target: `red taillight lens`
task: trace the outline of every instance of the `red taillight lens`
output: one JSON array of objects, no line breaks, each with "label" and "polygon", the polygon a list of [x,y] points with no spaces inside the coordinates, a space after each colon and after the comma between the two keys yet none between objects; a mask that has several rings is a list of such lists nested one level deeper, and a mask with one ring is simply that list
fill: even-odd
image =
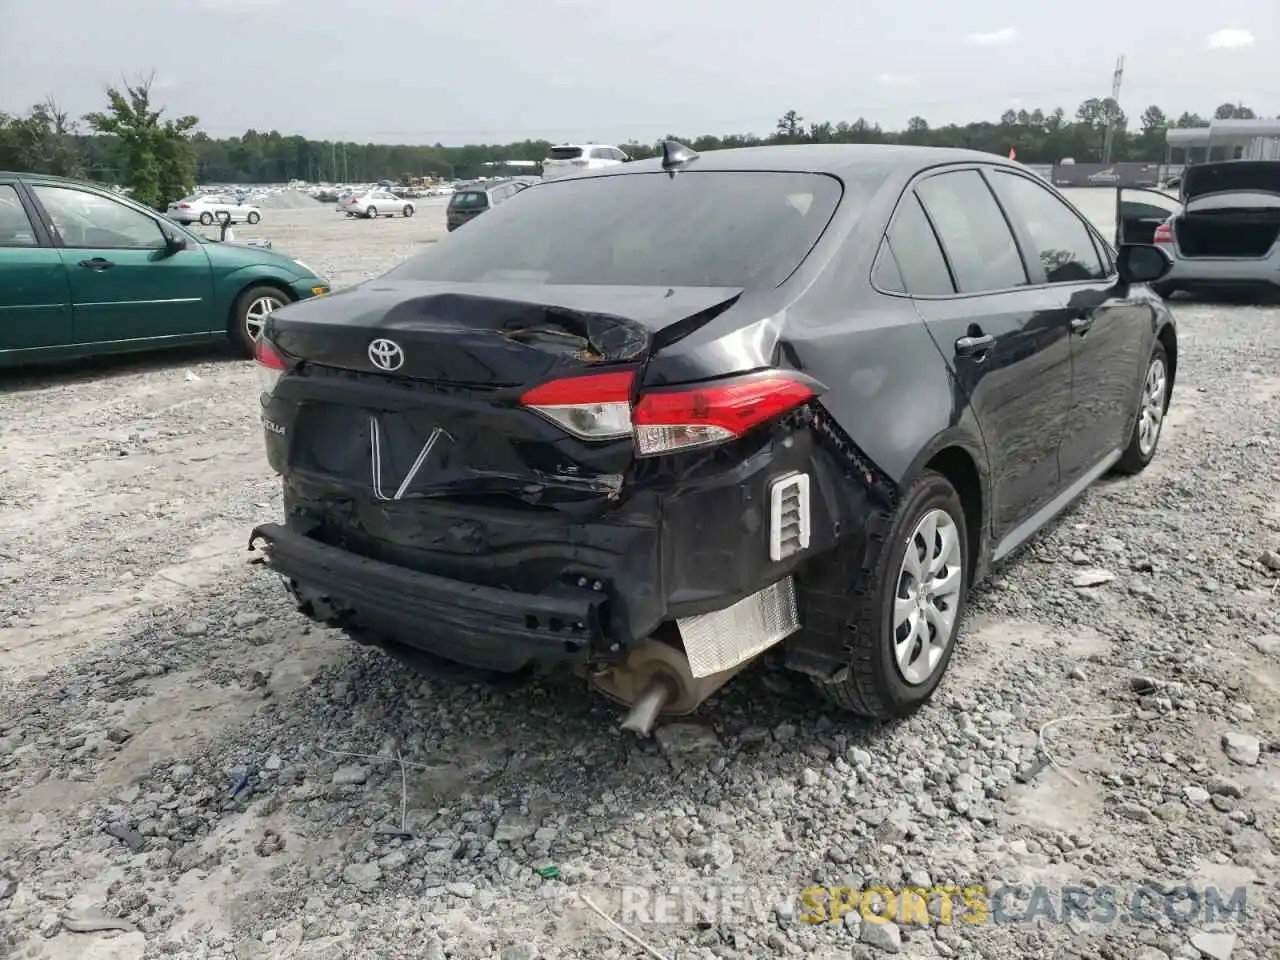
[{"label": "red taillight lens", "polygon": [[179,209],[187,209],[191,206],[187,203],[180,203],[177,205]]},{"label": "red taillight lens", "polygon": [[258,379],[263,393],[270,394],[274,389],[285,370],[283,361],[273,348],[264,339],[259,339],[255,344],[255,357]]},{"label": "red taillight lens", "polygon": [[1154,243],[1173,243],[1172,227],[1169,221],[1161,224],[1155,229],[1153,240]]},{"label": "red taillight lens", "polygon": [[533,388],[522,396],[521,402],[579,438],[589,440],[619,439],[633,433],[638,455],[651,456],[718,444],[735,438],[816,396],[813,387],[780,373],[732,382],[707,384],[643,394],[633,407],[634,370],[566,378]]},{"label": "red taillight lens", "polygon": [[649,393],[641,397],[633,413],[637,450],[640,455],[654,455],[721,443],[741,436],[749,430],[813,398],[815,390],[797,380],[778,374],[734,383],[702,385],[694,388]]},{"label": "red taillight lens", "polygon": [[632,430],[630,401],[635,372],[629,371],[615,372],[560,379],[531,389],[521,396],[521,404],[538,412],[579,438],[591,440],[616,439],[629,435]]}]

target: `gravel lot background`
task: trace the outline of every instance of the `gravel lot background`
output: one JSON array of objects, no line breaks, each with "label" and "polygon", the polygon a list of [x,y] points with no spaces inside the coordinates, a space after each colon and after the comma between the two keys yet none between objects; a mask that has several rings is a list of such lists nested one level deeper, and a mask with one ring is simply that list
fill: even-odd
[{"label": "gravel lot background", "polygon": [[[933,705],[909,721],[880,729],[818,708],[799,682],[761,666],[734,681],[693,719],[641,744],[617,734],[615,708],[570,682],[493,687],[452,676],[421,678],[304,623],[245,549],[251,525],[279,516],[279,496],[262,454],[250,363],[192,353],[0,380],[0,954],[55,960],[160,957],[626,958],[643,956],[571,894],[581,892],[612,914],[621,884],[748,884],[792,895],[811,883],[1014,883],[1248,887],[1250,923],[1233,931],[1198,925],[803,925],[783,906],[768,921],[637,927],[663,957],[906,957],[1261,958],[1280,956],[1275,880],[1280,818],[1280,310],[1182,303],[1179,379],[1157,462],[1139,479],[1104,482],[978,592],[952,672]],[[443,201],[423,200],[413,220],[348,221],[331,209],[269,212],[256,232],[345,285],[375,275],[443,234]],[[1043,767],[1036,731],[1051,719],[1119,715],[1120,719],[1061,722],[1046,734],[1067,775]],[[397,763],[334,755],[333,750],[391,757],[403,753],[407,840],[380,834],[401,827],[402,773]],[[1110,192],[1079,192],[1088,211],[1108,231]],[[559,879],[541,879],[535,867],[558,864]]]}]

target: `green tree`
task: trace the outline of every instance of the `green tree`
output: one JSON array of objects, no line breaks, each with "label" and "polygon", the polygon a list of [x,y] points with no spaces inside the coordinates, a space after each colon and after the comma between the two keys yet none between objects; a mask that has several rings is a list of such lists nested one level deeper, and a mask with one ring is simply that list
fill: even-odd
[{"label": "green tree", "polygon": [[153,77],[133,83],[125,82],[122,90],[112,86],[107,87],[108,110],[87,114],[85,120],[97,133],[114,136],[118,145],[124,169],[124,184],[130,187],[134,200],[157,209],[163,209],[168,202],[184,195],[193,188],[196,171],[196,156],[189,135],[199,122],[195,116],[185,116],[172,120],[162,120],[163,108],[153,108],[150,91]]}]

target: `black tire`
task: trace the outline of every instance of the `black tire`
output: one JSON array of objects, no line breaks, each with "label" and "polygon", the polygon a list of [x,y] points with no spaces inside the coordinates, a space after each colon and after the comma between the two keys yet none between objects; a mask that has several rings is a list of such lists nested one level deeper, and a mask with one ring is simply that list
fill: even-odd
[{"label": "black tire", "polygon": [[291,298],[279,288],[262,285],[248,288],[238,296],[233,307],[229,331],[229,337],[234,348],[241,354],[253,358],[255,350],[255,340],[250,330],[248,312],[259,300],[272,299],[277,303],[275,309],[291,302]]},{"label": "black tire", "polygon": [[376,207],[369,207],[366,212],[366,216],[371,219],[377,218],[379,214],[378,213]]},{"label": "black tire", "polygon": [[1157,281],[1150,284],[1150,289],[1163,299],[1167,299],[1181,289],[1174,284],[1169,282],[1161,282]]},{"label": "black tire", "polygon": [[414,208],[411,204],[406,204],[403,209],[402,213],[405,218],[409,218],[413,216],[414,212]]},{"label": "black tire", "polygon": [[[830,702],[853,713],[885,721],[909,716],[930,700],[946,672],[966,610],[972,565],[963,505],[953,485],[941,474],[926,470],[905,493],[871,567],[858,572],[850,601],[843,640],[850,657],[848,666],[829,681],[814,680],[815,688]],[[959,550],[959,588],[948,610],[954,610],[950,637],[931,673],[922,682],[909,684],[898,667],[894,655],[895,627],[892,621],[894,603],[901,585],[903,562],[917,525],[933,510],[942,510],[954,524]]]},{"label": "black tire", "polygon": [[190,226],[191,222],[190,220],[180,220],[178,221],[181,225],[186,226]]},{"label": "black tire", "polygon": [[[1162,343],[1157,341],[1148,363],[1144,368],[1139,406],[1126,448],[1113,469],[1114,473],[1126,476],[1136,475],[1146,468],[1157,452],[1160,438],[1171,395],[1171,386],[1167,353]],[[1149,389],[1154,369],[1159,364],[1162,378],[1161,397],[1156,405],[1159,415],[1148,448],[1144,438],[1144,422],[1152,408],[1149,398]]]},{"label": "black tire", "polygon": [[246,219],[248,224],[253,225],[259,223],[261,218],[259,213],[255,211],[250,211],[247,215]]},{"label": "black tire", "polygon": [[200,223],[205,226],[213,225],[214,219],[212,212],[205,211],[200,214],[199,219]]}]

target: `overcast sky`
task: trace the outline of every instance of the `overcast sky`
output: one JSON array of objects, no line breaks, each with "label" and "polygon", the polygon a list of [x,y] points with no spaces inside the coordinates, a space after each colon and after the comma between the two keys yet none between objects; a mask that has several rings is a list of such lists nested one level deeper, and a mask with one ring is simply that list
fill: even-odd
[{"label": "overcast sky", "polygon": [[1134,120],[1152,102],[1171,112],[1208,112],[1225,100],[1242,101],[1267,116],[1280,115],[1280,0],[1170,0],[1136,3],[1090,0],[1035,4],[1022,0],[900,0],[871,4],[847,0],[332,0],[0,0],[0,111],[19,111],[51,94],[75,115],[101,106],[104,84],[156,71],[155,93],[174,113],[195,113],[212,136],[273,128],[318,139],[453,144],[520,139],[650,141],[666,134],[770,132],[780,114],[794,107],[806,120],[870,120],[895,129],[916,113],[934,124],[996,118],[1005,109],[1063,106],[1070,113],[1086,96],[1108,96],[1116,56],[1127,55],[1121,104]]}]

